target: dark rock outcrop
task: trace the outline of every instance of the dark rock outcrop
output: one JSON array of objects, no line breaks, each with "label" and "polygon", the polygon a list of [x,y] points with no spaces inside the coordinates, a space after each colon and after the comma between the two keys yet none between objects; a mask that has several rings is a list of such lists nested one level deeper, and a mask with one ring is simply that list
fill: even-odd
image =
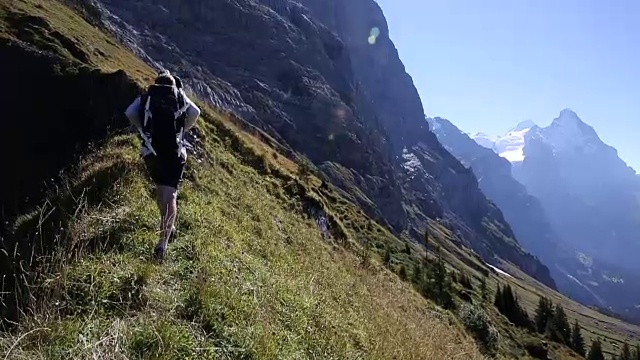
[{"label": "dark rock outcrop", "polygon": [[488,262],[497,257],[510,261],[549,286],[555,286],[546,267],[519,247],[509,226],[498,209],[487,200],[478,187],[475,176],[442,147],[425,122],[420,98],[389,37],[387,25],[381,10],[373,0],[335,1],[246,0],[130,1],[99,0],[96,4],[103,26],[148,62],[177,72],[194,91],[214,105],[235,113],[295,151],[303,153],[370,215],[396,233],[420,233],[429,219],[441,218],[459,235],[459,239],[475,250]]},{"label": "dark rock outcrop", "polygon": [[[57,177],[60,171],[75,161],[86,150],[89,143],[103,139],[109,131],[125,128],[128,124],[121,111],[137,94],[138,86],[122,71],[104,73],[86,66],[79,59],[71,60],[61,57],[54,48],[48,51],[43,51],[27,42],[0,39],[0,57],[20,66],[8,66],[0,68],[0,76],[8,90],[0,99],[4,113],[0,126],[0,150],[7,155],[3,167],[4,179],[0,194],[3,225],[16,214],[26,211],[40,202],[50,180]],[[46,33],[46,22],[40,23],[34,18],[39,27]]]}]

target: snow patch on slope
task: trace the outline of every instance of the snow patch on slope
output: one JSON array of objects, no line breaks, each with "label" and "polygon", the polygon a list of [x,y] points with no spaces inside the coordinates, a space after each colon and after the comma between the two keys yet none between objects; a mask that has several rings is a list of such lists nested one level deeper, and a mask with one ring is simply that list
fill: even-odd
[{"label": "snow patch on slope", "polygon": [[525,138],[527,134],[532,128],[527,128],[521,129],[517,127],[515,129],[509,132],[498,140],[494,146],[494,151],[504,158],[513,163],[516,162],[520,162],[524,160],[524,154]]},{"label": "snow patch on slope", "polygon": [[479,133],[469,134],[469,136],[477,143],[482,146],[489,149],[493,149],[494,146],[499,137],[495,136],[491,136],[484,133],[478,132]]},{"label": "snow patch on slope", "polygon": [[492,265],[487,263],[488,266],[500,274],[505,275],[505,276],[513,278],[513,276],[502,270]]},{"label": "snow patch on slope", "polygon": [[513,163],[524,161],[524,153],[525,137],[536,124],[532,120],[528,120],[519,123],[517,126],[507,132],[504,136],[492,137],[483,133],[477,133],[470,136],[477,143],[482,146],[491,149],[502,157]]},{"label": "snow patch on slope", "polygon": [[412,175],[416,173],[417,171],[421,169],[421,165],[420,161],[415,154],[412,153],[408,151],[406,147],[404,149],[403,147],[402,157],[404,161],[403,162],[402,166],[406,169],[408,173]]},{"label": "snow patch on slope", "polygon": [[[599,296],[588,286],[584,284],[579,280],[567,272],[567,271],[557,264],[555,266],[560,272],[566,276],[571,280],[580,286],[584,289],[590,294],[599,302],[601,306],[606,306],[606,301]],[[597,282],[595,285],[597,286]]]}]

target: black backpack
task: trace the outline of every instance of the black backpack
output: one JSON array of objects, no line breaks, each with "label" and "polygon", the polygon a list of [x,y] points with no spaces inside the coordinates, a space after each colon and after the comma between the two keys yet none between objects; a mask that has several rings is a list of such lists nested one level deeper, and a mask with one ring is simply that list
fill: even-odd
[{"label": "black backpack", "polygon": [[156,84],[149,86],[146,94],[141,97],[141,108],[143,123],[142,131],[150,143],[152,149],[158,156],[175,154],[179,154],[179,139],[181,139],[185,123],[186,112],[188,106],[181,91],[174,86]]}]

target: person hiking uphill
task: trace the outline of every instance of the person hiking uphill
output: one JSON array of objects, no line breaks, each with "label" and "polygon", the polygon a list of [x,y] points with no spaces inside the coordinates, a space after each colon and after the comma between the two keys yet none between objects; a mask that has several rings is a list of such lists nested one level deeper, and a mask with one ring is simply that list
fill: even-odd
[{"label": "person hiking uphill", "polygon": [[160,212],[161,228],[160,237],[154,251],[154,255],[159,259],[164,259],[168,243],[171,237],[175,235],[176,230],[174,225],[177,213],[177,191],[182,181],[187,155],[184,143],[184,134],[192,128],[200,115],[201,111],[183,91],[181,79],[173,76],[167,70],[159,73],[154,83],[148,87],[147,91],[135,99],[126,110],[125,114],[143,140],[141,155],[151,178],[156,186],[156,201]]}]

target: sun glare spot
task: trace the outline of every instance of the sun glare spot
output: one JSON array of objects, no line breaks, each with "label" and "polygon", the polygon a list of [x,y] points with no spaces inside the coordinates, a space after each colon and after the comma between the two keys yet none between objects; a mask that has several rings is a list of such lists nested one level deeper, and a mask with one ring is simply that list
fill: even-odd
[{"label": "sun glare spot", "polygon": [[368,40],[369,44],[373,45],[376,43],[377,39],[377,38],[380,34],[380,31],[378,27],[373,27],[370,31],[370,35],[368,38]]}]

